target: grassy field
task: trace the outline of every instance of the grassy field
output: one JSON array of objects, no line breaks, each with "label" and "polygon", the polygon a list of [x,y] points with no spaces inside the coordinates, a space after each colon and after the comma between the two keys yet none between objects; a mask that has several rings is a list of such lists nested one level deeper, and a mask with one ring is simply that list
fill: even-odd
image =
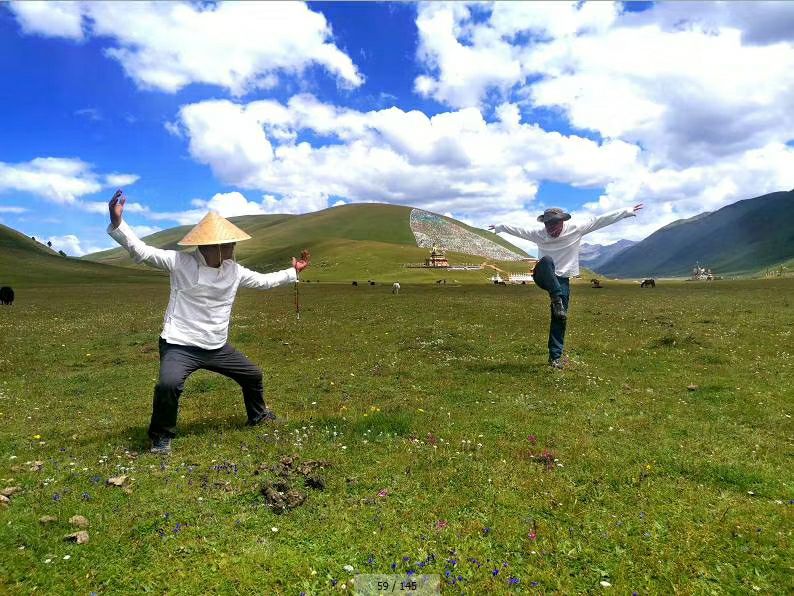
[{"label": "grassy field", "polygon": [[[303,318],[295,320],[292,289],[239,294],[230,341],[264,368],[269,403],[282,418],[268,427],[246,428],[241,396],[234,383],[204,371],[191,376],[182,399],[179,434],[169,459],[147,454],[145,434],[158,367],[157,338],[169,291],[165,278],[151,276],[91,285],[47,285],[35,279],[17,288],[16,306],[0,310],[0,486],[22,487],[0,511],[0,593],[200,593],[321,594],[350,590],[350,578],[358,572],[440,573],[445,593],[766,593],[791,593],[794,517],[792,422],[794,279],[701,283],[662,283],[653,291],[610,281],[602,291],[574,285],[568,340],[571,367],[559,373],[546,367],[547,299],[533,287],[406,285],[397,297],[386,286],[302,285]],[[292,453],[302,460],[324,460],[324,490],[305,489],[299,474],[289,478],[307,497],[305,504],[279,516],[267,507],[259,489],[276,475],[270,467]],[[88,544],[65,543],[73,514],[87,517]],[[107,486],[108,477],[129,476],[123,487]]]}]

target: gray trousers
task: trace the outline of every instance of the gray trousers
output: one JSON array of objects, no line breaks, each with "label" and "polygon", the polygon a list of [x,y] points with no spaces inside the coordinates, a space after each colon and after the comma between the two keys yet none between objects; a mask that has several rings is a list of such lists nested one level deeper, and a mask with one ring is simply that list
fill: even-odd
[{"label": "gray trousers", "polygon": [[196,347],[171,344],[160,338],[159,342],[160,362],[159,380],[154,390],[153,409],[148,433],[153,439],[160,436],[175,437],[179,398],[188,376],[198,369],[203,369],[219,373],[236,381],[241,386],[249,424],[255,424],[263,419],[268,411],[265,405],[263,394],[263,377],[261,369],[229,344],[215,350],[207,350]]}]

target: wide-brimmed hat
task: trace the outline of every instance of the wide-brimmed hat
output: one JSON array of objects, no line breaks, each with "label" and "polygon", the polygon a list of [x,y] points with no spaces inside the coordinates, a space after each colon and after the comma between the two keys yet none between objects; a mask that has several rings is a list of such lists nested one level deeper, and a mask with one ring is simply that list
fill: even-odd
[{"label": "wide-brimmed hat", "polygon": [[185,237],[176,244],[183,246],[199,246],[231,243],[238,242],[250,239],[252,237],[214,211],[209,211],[199,223],[191,229]]},{"label": "wide-brimmed hat", "polygon": [[538,216],[537,221],[543,223],[555,221],[565,221],[570,219],[571,215],[560,208],[550,208],[545,210],[543,214]]}]

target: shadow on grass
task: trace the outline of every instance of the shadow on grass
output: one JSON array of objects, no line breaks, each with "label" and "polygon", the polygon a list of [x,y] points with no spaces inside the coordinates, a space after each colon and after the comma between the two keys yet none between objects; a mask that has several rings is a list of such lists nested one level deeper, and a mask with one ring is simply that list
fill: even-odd
[{"label": "shadow on grass", "polygon": [[[150,443],[147,431],[148,423],[144,425],[130,426],[100,435],[88,437],[76,443],[83,445],[95,444],[100,445],[123,445],[129,449],[140,452],[148,450]],[[245,414],[218,418],[197,420],[177,424],[176,439],[192,436],[212,434],[221,434],[228,431],[250,428],[245,426]],[[253,432],[261,430],[267,427],[282,427],[286,422],[285,418],[281,417],[275,421],[269,421],[260,426],[249,429]]]}]

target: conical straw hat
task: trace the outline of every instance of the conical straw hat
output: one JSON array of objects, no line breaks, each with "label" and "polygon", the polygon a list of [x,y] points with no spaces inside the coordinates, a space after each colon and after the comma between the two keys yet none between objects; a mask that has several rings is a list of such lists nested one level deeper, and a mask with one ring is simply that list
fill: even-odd
[{"label": "conical straw hat", "polygon": [[183,246],[196,246],[222,244],[242,241],[250,239],[252,237],[214,211],[209,211],[207,215],[177,244]]}]

